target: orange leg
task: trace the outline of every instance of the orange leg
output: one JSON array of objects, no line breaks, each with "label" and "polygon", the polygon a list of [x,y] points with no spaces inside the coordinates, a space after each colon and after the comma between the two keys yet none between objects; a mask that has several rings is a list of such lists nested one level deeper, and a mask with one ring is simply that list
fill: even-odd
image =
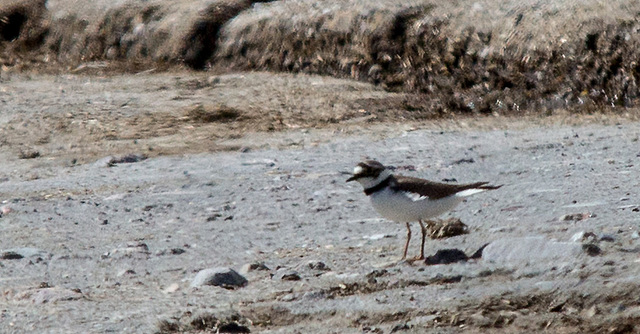
[{"label": "orange leg", "polygon": [[404,249],[402,260],[406,259],[408,248],[410,241],[412,233],[411,231],[409,222],[406,222],[407,234],[407,240]]},{"label": "orange leg", "polygon": [[424,248],[426,237],[426,228],[424,224],[421,220],[417,221],[419,222],[421,229],[422,234],[421,245],[420,257],[417,259],[420,260],[424,259]]}]

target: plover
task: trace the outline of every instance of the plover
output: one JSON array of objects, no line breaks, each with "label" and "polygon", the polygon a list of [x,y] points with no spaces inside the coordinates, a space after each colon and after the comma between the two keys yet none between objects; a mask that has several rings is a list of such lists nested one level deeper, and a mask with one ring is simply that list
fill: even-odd
[{"label": "plover", "polygon": [[423,259],[426,230],[423,220],[433,218],[453,209],[466,197],[483,191],[497,189],[502,186],[488,185],[488,182],[479,182],[467,184],[447,184],[430,181],[423,179],[392,174],[391,170],[387,168],[379,162],[374,160],[365,160],[357,165],[354,169],[353,174],[346,182],[357,181],[363,186],[365,195],[369,196],[374,209],[383,217],[394,222],[405,222],[407,230],[407,239],[404,249],[402,259],[406,259],[411,233],[410,222],[419,222],[422,232],[422,238],[420,254],[415,260]]}]

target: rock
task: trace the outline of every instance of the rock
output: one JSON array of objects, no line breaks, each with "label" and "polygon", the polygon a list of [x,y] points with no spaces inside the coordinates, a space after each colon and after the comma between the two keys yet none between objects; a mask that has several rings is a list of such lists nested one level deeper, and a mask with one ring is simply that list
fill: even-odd
[{"label": "rock", "polygon": [[289,302],[293,301],[297,299],[297,297],[295,294],[291,293],[287,294],[286,294],[278,298],[279,301],[285,302]]},{"label": "rock", "polygon": [[193,287],[197,287],[205,285],[221,286],[221,287],[233,289],[233,288],[242,287],[248,284],[248,280],[244,277],[232,269],[223,267],[216,268],[212,268],[201,270],[192,281],[191,286]]},{"label": "rock", "polygon": [[138,255],[147,256],[150,254],[148,246],[144,243],[131,243],[124,247],[117,248],[109,252],[106,253],[101,256],[104,259],[114,256],[127,257],[132,257]]},{"label": "rock", "polygon": [[582,213],[566,214],[564,215],[559,218],[559,221],[578,221],[593,217],[595,217],[595,215],[589,212],[584,212],[586,213]]},{"label": "rock", "polygon": [[583,238],[585,234],[585,231],[579,231],[572,235],[572,237],[570,239],[571,242],[580,242]]},{"label": "rock", "polygon": [[570,241],[573,242],[594,242],[597,240],[597,236],[594,234],[596,233],[590,232],[581,231],[576,233],[571,237]]},{"label": "rock", "polygon": [[596,256],[601,254],[601,248],[596,245],[591,243],[587,243],[582,245],[582,249],[586,252],[585,253],[591,256]]},{"label": "rock", "polygon": [[375,269],[367,274],[366,277],[369,279],[381,277],[389,273],[388,272],[386,269]]},{"label": "rock", "polygon": [[376,235],[364,236],[362,237],[363,239],[368,240],[373,240],[371,241],[379,240],[385,238],[390,238],[394,236],[387,234],[374,234]]},{"label": "rock", "polygon": [[21,159],[34,159],[40,157],[41,155],[39,151],[31,149],[26,149],[24,150],[20,150],[20,152],[18,154],[18,158]]},{"label": "rock", "polygon": [[309,300],[314,300],[325,299],[326,297],[326,293],[323,291],[307,291],[309,292],[305,292],[301,297],[302,299]]},{"label": "rock", "polygon": [[145,160],[147,159],[147,156],[143,154],[129,154],[120,157],[108,156],[100,159],[95,162],[94,166],[101,168],[106,167],[112,167],[117,164],[128,163],[133,163]]},{"label": "rock", "polygon": [[25,258],[22,255],[13,251],[6,251],[1,254],[0,255],[0,259],[7,260],[13,260]]},{"label": "rock", "polygon": [[111,167],[113,166],[113,162],[115,159],[115,157],[113,156],[109,156],[96,160],[93,165],[98,168]]},{"label": "rock", "polygon": [[121,277],[126,275],[129,276],[136,275],[136,272],[132,269],[124,269],[117,273],[117,277]]},{"label": "rock", "polygon": [[46,287],[26,291],[19,293],[16,297],[17,300],[30,300],[32,303],[37,304],[53,303],[61,301],[66,301],[77,300],[83,298],[83,296],[80,290],[74,289],[73,290],[64,288],[56,287]]},{"label": "rock", "polygon": [[482,256],[484,250],[489,244],[487,243],[482,246],[475,252],[470,256],[469,255],[469,259],[480,259]]},{"label": "rock", "polygon": [[264,271],[271,270],[262,262],[256,262],[252,263],[248,263],[242,266],[241,270],[240,268],[240,273],[242,274],[246,274],[253,271]]},{"label": "rock", "polygon": [[296,281],[301,280],[301,277],[298,272],[284,268],[277,270],[273,277],[272,276],[273,279],[291,281]]},{"label": "rock", "polygon": [[543,237],[524,237],[522,238],[515,238],[501,239],[491,242],[483,251],[482,259],[487,262],[502,264],[523,264],[543,261],[551,263],[553,261],[571,260],[582,254],[582,244],[575,242],[559,242],[547,240]]},{"label": "rock", "polygon": [[437,274],[429,279],[429,284],[444,284],[457,283],[462,281],[463,277],[462,275],[453,274],[449,275],[444,275],[441,273],[437,273]]},{"label": "rock", "polygon": [[462,164],[469,163],[467,164],[473,163],[476,161],[472,158],[463,158],[454,161],[449,164],[450,166]]},{"label": "rock", "polygon": [[180,248],[172,248],[170,251],[171,254],[174,255],[178,255],[182,254],[186,252],[184,249]]},{"label": "rock", "polygon": [[170,255],[179,255],[187,252],[186,251],[186,250],[182,248],[176,247],[178,248],[172,248],[168,249],[160,250],[155,253],[155,255],[159,256]]},{"label": "rock", "polygon": [[309,261],[307,264],[308,268],[314,270],[325,271],[329,271],[331,270],[324,262],[320,261]]},{"label": "rock", "polygon": [[180,331],[180,329],[190,329],[185,332],[196,332],[200,333],[204,332],[211,333],[249,333],[251,332],[248,326],[251,322],[246,318],[235,312],[224,312],[208,313],[202,313],[189,318],[182,318],[183,323],[182,326],[172,326],[173,328],[177,327],[181,333],[185,330]]},{"label": "rock", "polygon": [[392,333],[403,331],[405,331],[411,329],[411,325],[410,327],[407,323],[396,324],[391,330],[391,334]]},{"label": "rock", "polygon": [[110,161],[111,165],[126,163],[134,163],[142,161],[147,159],[148,157],[144,154],[130,154],[115,158],[114,158]]},{"label": "rock", "polygon": [[211,215],[205,220],[208,222],[216,221],[219,218],[223,216],[219,213],[215,213]]},{"label": "rock", "polygon": [[366,333],[381,334],[385,332],[380,328],[378,327],[366,326],[362,328],[363,333]]},{"label": "rock", "polygon": [[47,258],[51,256],[51,254],[45,251],[35,248],[25,247],[17,248],[4,250],[0,251],[0,259],[9,260],[13,260],[25,258],[38,258],[42,259]]},{"label": "rock", "polygon": [[616,238],[614,235],[608,234],[603,234],[599,235],[599,241],[608,242],[615,242]]},{"label": "rock", "polygon": [[249,327],[239,324],[235,322],[231,322],[223,324],[222,324],[218,327],[217,332],[218,333],[250,333],[250,331]]},{"label": "rock", "polygon": [[212,86],[219,84],[221,81],[219,77],[215,76],[212,76],[207,78],[207,84],[211,85]]},{"label": "rock", "polygon": [[0,218],[3,215],[7,215],[7,214],[12,212],[12,208],[8,206],[3,206],[0,210]]},{"label": "rock", "polygon": [[548,312],[561,312],[564,308],[567,303],[568,299],[560,297],[560,299],[553,300],[550,304],[547,309]]},{"label": "rock", "polygon": [[175,292],[178,290],[179,290],[180,286],[178,283],[173,283],[167,287],[161,291],[163,291],[163,293],[168,294]]},{"label": "rock", "polygon": [[480,328],[484,327],[486,328],[491,326],[492,324],[492,320],[486,316],[482,315],[482,313],[478,312],[479,313],[475,313],[470,316],[469,317],[472,322],[474,325]]},{"label": "rock", "polygon": [[271,159],[263,159],[259,160],[254,160],[242,162],[241,164],[244,166],[264,165],[264,166],[268,167],[272,167],[276,165],[276,161]]},{"label": "rock", "polygon": [[593,318],[597,313],[598,315],[599,311],[596,305],[592,305],[591,307],[587,309],[583,309],[581,313],[581,316],[588,319]]},{"label": "rock", "polygon": [[447,264],[464,261],[468,261],[468,258],[464,252],[460,250],[456,249],[444,249],[442,250],[438,250],[435,255],[429,256],[425,259],[425,264],[428,265]]}]

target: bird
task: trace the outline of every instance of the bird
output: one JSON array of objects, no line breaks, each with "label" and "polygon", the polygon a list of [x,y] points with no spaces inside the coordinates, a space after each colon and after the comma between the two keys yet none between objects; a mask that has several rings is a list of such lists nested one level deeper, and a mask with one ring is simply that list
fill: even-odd
[{"label": "bird", "polygon": [[489,182],[479,182],[464,184],[452,184],[435,182],[419,178],[393,174],[390,168],[375,160],[366,160],[356,164],[352,175],[345,182],[358,181],[364,189],[364,193],[369,197],[373,207],[382,217],[392,221],[406,224],[407,232],[407,238],[404,248],[402,260],[406,260],[411,234],[410,222],[419,222],[422,233],[420,255],[412,260],[424,260],[424,246],[427,232],[424,221],[441,215],[453,209],[467,197],[484,191],[498,189],[503,185],[489,185]]}]

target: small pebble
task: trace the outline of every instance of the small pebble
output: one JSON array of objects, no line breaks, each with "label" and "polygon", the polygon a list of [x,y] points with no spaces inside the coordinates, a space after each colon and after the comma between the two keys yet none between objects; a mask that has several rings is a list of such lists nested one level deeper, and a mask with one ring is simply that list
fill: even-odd
[{"label": "small pebble", "polygon": [[580,213],[566,214],[560,217],[558,221],[580,221],[588,218],[595,217],[595,215],[589,212],[584,212],[586,213]]},{"label": "small pebble", "polygon": [[186,252],[184,249],[180,248],[172,248],[170,252],[174,255],[178,255],[182,254]]},{"label": "small pebble", "polygon": [[596,256],[601,254],[601,250],[597,245],[589,243],[582,245],[582,249],[590,256]]},{"label": "small pebble", "polygon": [[136,272],[132,269],[124,269],[126,270],[122,270],[116,275],[119,277],[121,277],[127,275],[136,275]]},{"label": "small pebble", "polygon": [[248,263],[242,266],[241,270],[240,268],[240,273],[245,274],[254,271],[264,271],[271,270],[262,262],[255,262],[253,263]]},{"label": "small pebble", "polygon": [[292,281],[296,281],[301,280],[301,277],[298,272],[291,270],[286,269],[282,268],[284,269],[279,269],[274,275],[272,278],[278,280]]},{"label": "small pebble", "polygon": [[167,287],[162,291],[167,294],[175,292],[180,288],[179,284],[175,283],[173,283]]},{"label": "small pebble", "polygon": [[615,242],[615,236],[608,234],[602,234],[599,239],[600,241],[609,242]]},{"label": "small pebble", "polygon": [[307,264],[307,265],[310,269],[324,271],[328,271],[332,270],[323,262],[319,261],[309,261]]}]

